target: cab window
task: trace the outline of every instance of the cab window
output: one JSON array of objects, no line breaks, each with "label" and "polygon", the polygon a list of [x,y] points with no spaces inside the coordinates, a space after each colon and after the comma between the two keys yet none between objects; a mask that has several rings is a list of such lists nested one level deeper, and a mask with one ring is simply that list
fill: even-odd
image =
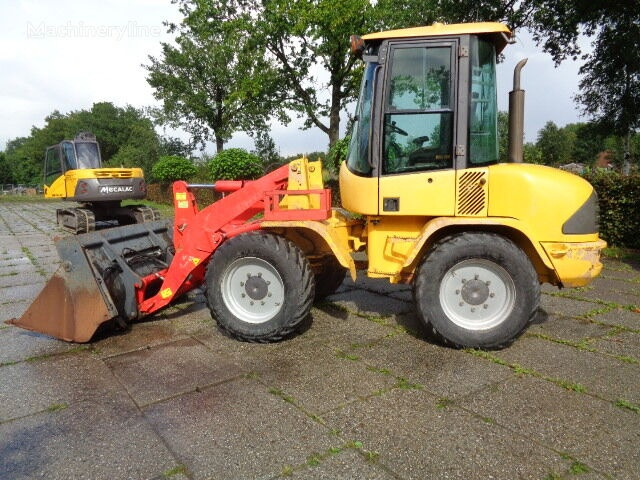
[{"label": "cab window", "polygon": [[382,173],[387,174],[452,168],[453,134],[453,97],[451,76],[452,50],[450,46],[404,46],[391,48],[391,69],[388,82],[384,116],[384,129]]},{"label": "cab window", "polygon": [[470,47],[471,75],[470,82],[469,149],[469,158],[471,166],[482,166],[497,163],[499,157],[497,135],[497,97],[496,90],[495,47],[488,41],[472,36]]},{"label": "cab window", "polygon": [[46,153],[45,162],[45,176],[44,181],[45,185],[51,185],[55,179],[59,177],[62,173],[61,165],[58,146],[56,146],[51,148],[47,149]]},{"label": "cab window", "polygon": [[77,167],[75,154],[74,147],[73,143],[69,142],[62,142],[62,148],[65,171],[72,170],[76,169]]}]

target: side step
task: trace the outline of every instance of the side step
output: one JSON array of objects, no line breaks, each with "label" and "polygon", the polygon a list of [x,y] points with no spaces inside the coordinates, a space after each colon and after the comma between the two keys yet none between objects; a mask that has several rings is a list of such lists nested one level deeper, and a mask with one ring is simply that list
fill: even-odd
[{"label": "side step", "polygon": [[62,239],[55,244],[62,264],[21,318],[8,320],[7,323],[30,330],[42,333],[67,341],[83,343],[89,341],[101,325],[116,319],[127,322],[136,318],[138,314],[135,284],[139,282],[141,277],[166,268],[173,256],[172,227],[169,221],[159,221],[107,229]]}]

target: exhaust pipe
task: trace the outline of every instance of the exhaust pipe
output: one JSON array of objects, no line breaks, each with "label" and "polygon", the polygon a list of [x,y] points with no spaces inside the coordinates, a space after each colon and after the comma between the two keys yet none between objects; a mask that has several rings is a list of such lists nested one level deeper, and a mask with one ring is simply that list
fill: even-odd
[{"label": "exhaust pipe", "polygon": [[509,122],[508,161],[512,163],[523,163],[524,121],[524,107],[525,91],[520,88],[520,76],[521,70],[527,62],[526,58],[518,62],[514,70],[513,90],[509,94]]}]

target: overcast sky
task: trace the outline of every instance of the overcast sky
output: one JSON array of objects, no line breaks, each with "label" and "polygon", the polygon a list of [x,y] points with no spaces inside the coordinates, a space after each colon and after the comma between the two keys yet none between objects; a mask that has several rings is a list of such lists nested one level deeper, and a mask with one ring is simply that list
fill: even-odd
[{"label": "overcast sky", "polygon": [[[162,21],[179,19],[178,8],[167,0],[107,0],[95,1],[63,0],[50,1],[22,0],[0,0],[0,149],[4,149],[7,140],[20,136],[28,136],[32,126],[43,127],[44,117],[56,109],[64,113],[74,110],[89,109],[94,102],[109,101],[119,106],[130,105],[142,107],[156,104],[141,64],[148,63],[148,55],[159,55],[161,41],[170,41]],[[526,32],[519,32],[518,43],[505,49],[505,62],[499,65],[499,104],[502,111],[508,108],[508,92],[511,88],[513,67],[521,58],[528,57],[529,61],[523,72],[522,86],[527,92],[525,121],[526,141],[534,141],[538,130],[550,119],[560,126],[582,120],[572,98],[577,92],[579,64],[566,61],[557,69],[548,55],[541,52]],[[272,134],[283,156],[327,149],[328,137],[317,129],[300,131],[295,123],[287,127],[274,123]],[[238,134],[226,145],[252,148],[252,142],[247,135]],[[187,139],[186,133],[166,132]]]}]

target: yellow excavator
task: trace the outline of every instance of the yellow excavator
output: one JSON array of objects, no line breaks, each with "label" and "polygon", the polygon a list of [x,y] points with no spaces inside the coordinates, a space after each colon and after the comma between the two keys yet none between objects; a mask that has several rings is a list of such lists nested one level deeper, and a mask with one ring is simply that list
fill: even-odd
[{"label": "yellow excavator", "polygon": [[65,140],[46,149],[44,164],[44,192],[45,198],[61,199],[79,203],[79,206],[57,209],[56,216],[58,225],[75,233],[85,233],[95,230],[97,222],[116,222],[120,225],[149,222],[159,219],[158,211],[145,205],[121,205],[122,200],[134,200],[146,198],[146,184],[142,168],[103,168],[99,145],[94,134],[87,132],[81,132],[72,140]]},{"label": "yellow excavator", "polygon": [[[585,286],[601,272],[600,252],[607,244],[598,236],[598,201],[593,187],[581,177],[549,167],[522,163],[524,92],[519,88],[520,62],[514,73],[514,90],[510,95],[509,163],[499,163],[497,129],[496,57],[511,40],[511,30],[498,22],[430,26],[382,32],[352,38],[352,53],[365,62],[348,157],[340,169],[340,193],[343,208],[331,208],[331,190],[324,188],[321,163],[299,158],[254,181],[219,181],[214,185],[188,184],[183,181],[173,183],[174,226],[159,222],[115,228],[67,238],[56,244],[63,264],[23,316],[12,324],[76,342],[88,342],[99,328],[114,322],[122,326],[163,309],[191,289],[204,286],[211,315],[222,329],[241,340],[257,342],[278,341],[301,329],[314,301],[335,291],[348,271],[353,279],[359,274],[412,285],[417,314],[426,327],[444,342],[455,347],[498,348],[513,342],[535,316],[540,303],[540,284],[547,283],[563,288]],[[209,207],[198,209],[193,190],[206,187],[227,194]],[[365,261],[354,253],[367,252]]]}]

